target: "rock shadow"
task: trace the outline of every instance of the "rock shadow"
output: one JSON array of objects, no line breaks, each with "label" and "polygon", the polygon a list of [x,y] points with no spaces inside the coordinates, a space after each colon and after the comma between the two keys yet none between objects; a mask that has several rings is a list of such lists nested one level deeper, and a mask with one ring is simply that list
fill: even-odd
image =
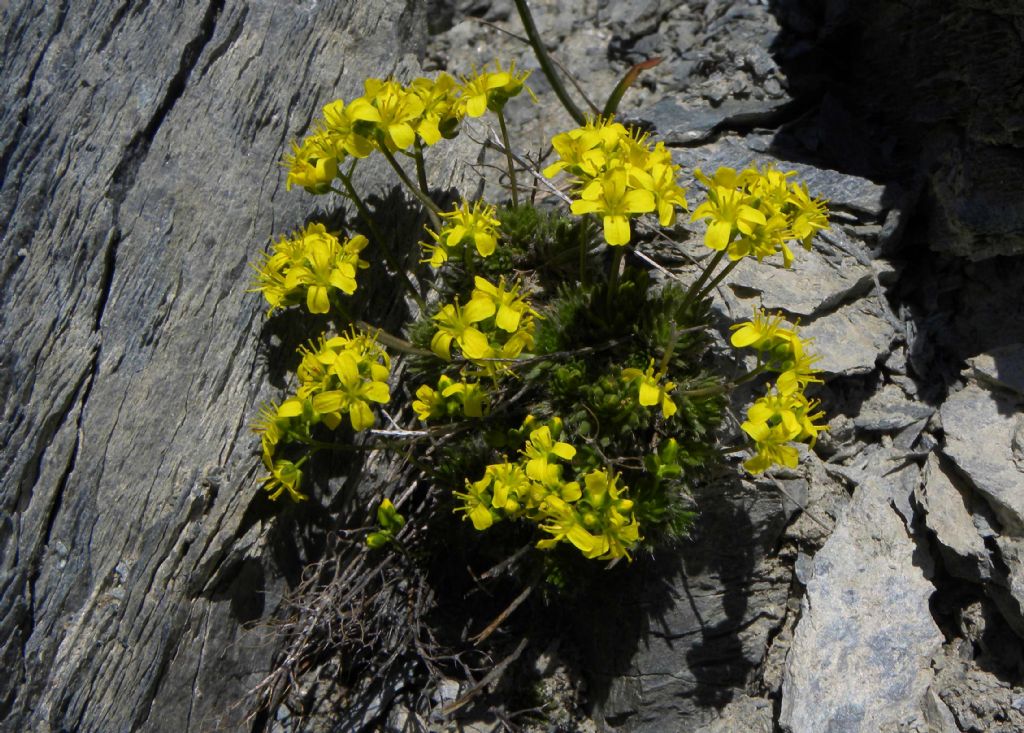
[{"label": "rock shadow", "polygon": [[721,709],[741,693],[764,658],[769,632],[775,622],[781,623],[790,578],[770,573],[761,561],[772,552],[785,525],[786,515],[777,494],[769,494],[730,476],[696,489],[694,498],[701,511],[691,538],[678,546],[606,571],[604,579],[582,598],[576,610],[578,622],[573,628],[595,715],[611,726],[633,731],[654,730],[670,716],[696,725],[705,720],[709,708]]}]

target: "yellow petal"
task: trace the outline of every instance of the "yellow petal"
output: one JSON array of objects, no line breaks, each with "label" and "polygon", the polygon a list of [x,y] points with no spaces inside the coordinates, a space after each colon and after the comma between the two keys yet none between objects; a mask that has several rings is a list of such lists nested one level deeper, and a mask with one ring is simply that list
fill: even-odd
[{"label": "yellow petal", "polygon": [[617,215],[607,216],[603,217],[604,234],[606,241],[609,245],[624,245],[628,243],[630,239],[630,227],[627,216]]},{"label": "yellow petal", "polygon": [[712,249],[719,251],[725,248],[728,244],[731,233],[731,226],[728,222],[722,221],[718,221],[711,224],[708,228],[705,237],[705,244]]},{"label": "yellow petal", "polygon": [[358,432],[369,428],[373,426],[375,419],[372,411],[367,403],[360,401],[356,401],[351,405],[349,413],[351,424],[354,430]]},{"label": "yellow petal", "polygon": [[478,359],[487,357],[490,351],[490,345],[486,336],[478,330],[474,328],[467,328],[458,340],[459,345],[466,357],[470,359]]},{"label": "yellow petal", "polygon": [[340,410],[344,401],[344,396],[341,391],[333,390],[314,395],[312,399],[312,405],[314,410],[321,413],[334,413]]}]

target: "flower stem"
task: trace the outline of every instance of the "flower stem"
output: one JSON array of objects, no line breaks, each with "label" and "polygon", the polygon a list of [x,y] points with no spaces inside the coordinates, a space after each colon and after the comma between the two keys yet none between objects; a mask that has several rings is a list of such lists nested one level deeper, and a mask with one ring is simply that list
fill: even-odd
[{"label": "flower stem", "polygon": [[414,143],[416,169],[419,186],[423,193],[429,196],[429,187],[426,175],[422,143],[417,136]]},{"label": "flower stem", "polygon": [[515,4],[528,38],[543,72],[560,102],[577,124],[583,126],[586,121],[585,116],[568,94],[560,78],[555,70],[553,63],[539,34],[526,0],[514,0]]},{"label": "flower stem", "polygon": [[381,329],[363,321],[356,321],[355,324],[358,328],[371,334],[380,342],[389,347],[399,352],[409,354],[421,356],[429,356],[439,358],[434,352],[418,348],[410,342],[395,336]]},{"label": "flower stem", "polygon": [[669,342],[658,368],[658,373],[665,373],[674,352],[680,333],[675,323],[670,323],[670,335]]},{"label": "flower stem", "polygon": [[607,299],[606,304],[609,315],[612,310],[614,294],[617,292],[619,283],[619,271],[625,252],[624,246],[616,246],[612,248],[614,250],[610,274],[609,272]]},{"label": "flower stem", "polygon": [[439,231],[441,230],[440,210],[437,206],[427,194],[420,190],[418,186],[412,181],[394,157],[392,153],[384,146],[380,146],[379,149],[392,167],[402,182],[415,197],[423,204],[434,227]]},{"label": "flower stem", "polygon": [[731,261],[697,296],[697,300],[704,298],[720,284],[736,267],[739,264],[740,260]]},{"label": "flower stem", "polygon": [[360,217],[376,241],[390,268],[400,275],[407,290],[422,312],[426,313],[427,307],[424,299],[420,296],[406,270],[402,267],[377,226],[370,212],[352,184],[351,175],[354,169],[354,164],[347,174],[339,173],[339,178],[342,182],[345,190],[332,189],[337,193],[344,196],[353,202]]},{"label": "flower stem", "polygon": [[701,290],[714,270],[725,256],[727,250],[723,249],[716,254],[698,278],[689,288],[684,299],[684,305],[688,305],[695,300],[697,295]]},{"label": "flower stem", "polygon": [[518,207],[518,196],[513,157],[511,150],[509,137],[503,110],[499,109],[497,113],[499,124],[506,155],[511,190],[512,207]]},{"label": "flower stem", "polygon": [[579,274],[580,284],[585,287],[587,283],[586,260],[586,256],[588,251],[589,229],[589,217],[584,217],[580,220],[579,231]]}]

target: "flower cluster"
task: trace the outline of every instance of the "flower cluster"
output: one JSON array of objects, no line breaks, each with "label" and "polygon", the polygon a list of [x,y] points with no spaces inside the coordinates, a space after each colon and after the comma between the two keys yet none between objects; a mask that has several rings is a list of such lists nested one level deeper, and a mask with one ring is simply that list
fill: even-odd
[{"label": "flower cluster", "polygon": [[805,186],[788,180],[795,172],[783,173],[769,166],[761,170],[747,169],[740,172],[728,167],[719,168],[711,178],[695,169],[695,175],[707,189],[707,200],[694,210],[692,220],[708,219],[704,242],[710,249],[726,252],[732,261],[752,255],[759,261],[778,252],[782,253],[784,266],[789,268],[794,258],[787,242],[797,240],[809,251],[815,233],[828,227],[827,211],[824,200],[810,198]]},{"label": "flower cluster", "polygon": [[286,189],[301,186],[311,193],[322,194],[328,192],[342,162],[348,157],[365,158],[375,150],[384,150],[390,153],[409,151],[415,144],[434,145],[443,139],[456,137],[462,117],[480,117],[489,109],[499,113],[510,98],[519,94],[529,73],[517,73],[513,64],[505,71],[496,61],[494,71],[483,70],[459,81],[444,72],[433,79],[417,78],[406,86],[393,79],[368,78],[364,83],[364,94],[346,103],[342,98],[323,106],[321,118],[315,122],[313,130],[301,143],[292,143],[292,152],[281,161],[288,170]]},{"label": "flower cluster", "polygon": [[651,148],[646,134],[633,133],[623,125],[608,119],[596,118],[582,127],[556,135],[551,141],[560,159],[543,170],[544,175],[550,177],[560,171],[566,171],[575,177],[575,198],[571,205],[572,214],[596,213],[602,217],[604,237],[608,245],[626,245],[631,239],[630,217],[656,211],[661,226],[672,226],[675,222],[678,208],[686,209],[685,190],[676,183],[680,167],[672,163],[671,154],[661,141]]},{"label": "flower cluster", "polygon": [[476,418],[483,417],[489,409],[490,397],[484,385],[479,382],[456,381],[445,375],[441,375],[435,389],[425,384],[418,388],[412,406],[419,419],[425,422],[457,418],[462,416]]},{"label": "flower cluster", "polygon": [[473,204],[465,201],[450,211],[440,213],[445,225],[437,232],[426,229],[435,244],[421,243],[430,266],[437,269],[454,254],[463,253],[463,248],[472,245],[481,257],[486,258],[493,254],[498,242],[500,222],[496,217],[496,207],[479,201]]},{"label": "flower cluster", "polygon": [[343,414],[347,414],[352,428],[359,432],[373,426],[375,419],[370,403],[386,404],[390,399],[390,390],[387,383],[390,372],[390,357],[373,336],[353,329],[350,333],[325,339],[321,337],[318,343],[300,348],[301,362],[297,370],[300,383],[297,394],[300,399],[309,398],[312,409],[327,427],[334,430],[341,422]]},{"label": "flower cluster", "polygon": [[261,439],[262,461],[270,473],[262,479],[271,499],[277,499],[285,490],[296,501],[307,498],[299,491],[302,475],[301,464],[277,457],[278,447],[286,443],[313,444],[312,429],[321,424],[332,430],[340,426],[342,414],[348,414],[352,428],[358,432],[373,426],[374,416],[369,403],[387,403],[391,397],[387,383],[390,373],[390,358],[373,336],[353,330],[345,335],[328,338],[321,336],[317,342],[298,348],[301,359],[297,372],[299,384],[296,394],[278,405],[273,403],[263,406],[253,429]]},{"label": "flower cluster", "polygon": [[487,466],[483,477],[476,481],[466,480],[465,492],[454,492],[462,504],[455,509],[472,522],[476,530],[484,531],[503,518],[530,520],[550,536],[537,542],[538,549],[550,549],[561,542],[569,542],[590,559],[611,559],[629,556],[628,552],[639,540],[639,525],[633,513],[633,501],[625,497],[626,488],[618,485],[618,476],[602,470],[592,470],[582,475],[582,481],[564,479],[563,470],[577,453],[572,445],[558,440],[563,425],[556,417],[549,424],[532,430],[517,462],[505,462]]},{"label": "flower cluster", "polygon": [[507,287],[503,277],[496,286],[478,275],[474,280],[475,287],[468,302],[463,307],[457,302],[444,305],[434,317],[437,329],[431,341],[431,350],[445,360],[451,360],[451,346],[455,342],[465,358],[482,367],[492,376],[504,366],[502,360],[513,360],[533,345],[536,313],[521,293],[521,286],[515,283]]},{"label": "flower cluster", "polygon": [[280,444],[291,441],[308,441],[310,437],[310,430],[316,419],[308,400],[291,397],[279,405],[274,403],[266,404],[261,407],[259,418],[253,426],[253,431],[260,437],[262,462],[269,472],[261,480],[265,487],[270,493],[270,498],[276,500],[286,490],[294,501],[300,501],[307,498],[299,489],[303,473],[292,461],[274,458]]},{"label": "flower cluster", "polygon": [[370,265],[359,256],[369,241],[361,234],[341,241],[322,224],[312,223],[302,230],[280,240],[273,245],[272,251],[257,268],[257,277],[252,290],[262,292],[269,305],[268,314],[277,309],[305,302],[310,313],[327,313],[330,309],[330,292],[333,288],[350,296],[357,289],[356,272]]},{"label": "flower cluster", "polygon": [[769,315],[762,309],[755,309],[753,320],[732,326],[731,344],[736,348],[750,347],[758,352],[759,369],[780,372],[775,386],[748,409],[748,420],[740,426],[755,442],[756,454],[743,465],[752,472],[759,473],[775,464],[794,467],[798,459],[797,449],[788,443],[809,441],[813,445],[818,433],[826,427],[815,423],[824,413],[814,412],[819,403],[805,398],[804,391],[808,384],[822,381],[813,365],[818,357],[807,349],[808,342],[800,337],[796,326],[791,328],[783,326],[784,320],[781,314]]},{"label": "flower cluster", "polygon": [[809,441],[812,446],[819,432],[827,427],[815,422],[824,416],[824,412],[814,412],[820,403],[816,400],[809,400],[799,391],[787,395],[770,388],[765,396],[757,400],[748,410],[747,419],[740,427],[755,441],[756,453],[744,463],[744,467],[753,473],[759,473],[776,464],[792,468],[798,464],[798,450],[789,443]]}]

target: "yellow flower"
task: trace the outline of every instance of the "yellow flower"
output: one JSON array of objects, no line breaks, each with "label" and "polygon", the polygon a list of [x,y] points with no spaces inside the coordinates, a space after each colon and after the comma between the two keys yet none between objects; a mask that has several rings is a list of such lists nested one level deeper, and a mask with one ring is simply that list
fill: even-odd
[{"label": "yellow flower", "polygon": [[572,445],[555,440],[548,425],[531,432],[528,443],[520,453],[527,459],[526,472],[531,479],[545,483],[557,483],[560,478],[561,466],[553,462],[558,459],[569,461],[576,455],[576,450]]},{"label": "yellow flower", "polygon": [[312,399],[312,406],[318,413],[339,415],[344,412],[348,414],[353,429],[358,432],[372,427],[375,419],[368,402],[387,403],[390,399],[389,387],[385,382],[368,379],[360,374],[359,363],[350,351],[345,351],[338,355],[331,366],[331,371],[337,378],[337,386],[333,389],[316,394]]},{"label": "yellow flower", "polygon": [[471,300],[463,309],[457,303],[445,305],[433,318],[438,324],[438,330],[434,335],[431,342],[431,350],[446,361],[451,359],[450,349],[452,341],[455,341],[467,359],[484,359],[490,354],[490,345],[487,337],[474,325],[493,314],[493,308],[488,310],[488,304],[478,300]]},{"label": "yellow flower", "polygon": [[456,507],[454,512],[464,512],[464,519],[470,519],[475,529],[481,531],[488,529],[496,521],[500,519],[500,515],[491,508],[493,495],[490,490],[493,479],[493,474],[485,472],[484,477],[474,483],[466,479],[466,492],[454,492],[455,497],[463,500],[462,506]]},{"label": "yellow flower", "polygon": [[827,207],[822,199],[812,199],[809,195],[805,185],[793,183],[791,187],[788,202],[792,208],[792,220],[791,227],[792,235],[801,242],[806,249],[810,249],[812,239],[816,231],[823,230],[829,228]]},{"label": "yellow flower", "polygon": [[457,109],[455,93],[458,85],[451,76],[443,72],[435,79],[417,78],[410,85],[408,91],[418,96],[422,104],[423,110],[416,126],[417,135],[428,145],[434,145],[442,139],[454,137],[461,115]]},{"label": "yellow flower", "polygon": [[651,191],[655,198],[660,226],[669,227],[676,223],[677,207],[686,210],[687,206],[684,189],[677,184],[678,167],[670,164],[659,163],[652,166],[651,171]]},{"label": "yellow flower", "polygon": [[353,100],[347,109],[349,117],[357,122],[370,123],[376,134],[378,145],[382,145],[392,152],[409,148],[415,140],[416,134],[415,126],[419,121],[424,109],[423,101],[419,96],[406,90],[397,81],[369,78],[364,81],[365,92],[364,96]]},{"label": "yellow flower", "polygon": [[531,314],[536,315],[520,294],[520,284],[515,284],[506,290],[503,276],[497,286],[476,275],[474,279],[475,288],[471,297],[471,302],[478,301],[484,304],[480,306],[482,313],[486,308],[488,315],[494,315],[497,327],[509,333],[516,332],[519,328],[521,320],[525,315]]},{"label": "yellow flower", "polygon": [[757,400],[748,410],[748,419],[740,426],[755,442],[755,455],[744,463],[744,467],[753,473],[759,473],[776,464],[792,468],[798,464],[798,452],[789,442],[796,441],[809,441],[812,446],[819,432],[828,428],[814,421],[824,416],[822,412],[813,412],[819,403],[815,401],[810,401],[800,392],[785,394],[778,391],[769,391],[765,396]]},{"label": "yellow flower", "polygon": [[286,190],[290,191],[293,185],[299,185],[315,195],[329,192],[331,181],[336,177],[338,170],[338,160],[331,139],[325,133],[316,133],[307,137],[301,144],[292,142],[292,154],[285,156],[281,164],[289,170],[286,182]]},{"label": "yellow flower", "polygon": [[324,120],[323,125],[325,135],[334,145],[337,157],[341,160],[346,154],[358,158],[364,158],[370,155],[374,149],[373,142],[357,131],[357,120],[351,115],[351,105],[346,107],[344,100],[339,99],[325,105],[322,110]]},{"label": "yellow flower", "polygon": [[659,383],[664,376],[664,372],[654,373],[654,360],[651,359],[648,368],[644,371],[634,368],[623,369],[621,377],[624,381],[638,387],[638,404],[647,407],[660,405],[663,417],[667,419],[677,413],[678,407],[668,395],[677,386],[672,382]]},{"label": "yellow flower", "polygon": [[[488,109],[499,112],[511,97],[518,95],[524,88],[524,83],[530,72],[516,74],[514,61],[511,63],[508,70],[503,70],[499,62],[494,62],[495,71],[490,72],[486,69],[464,78],[460,88],[459,107],[464,114],[475,118],[484,115]],[[526,88],[532,97],[533,92]]]},{"label": "yellow flower", "polygon": [[309,498],[299,490],[303,473],[293,462],[285,460],[274,461],[269,468],[270,473],[261,479],[265,489],[270,495],[270,500],[277,500],[286,490],[291,499],[297,502]]},{"label": "yellow flower", "polygon": [[690,220],[711,219],[705,235],[705,245],[714,250],[722,250],[726,248],[734,236],[738,234],[752,235],[756,225],[763,225],[768,221],[762,212],[750,205],[749,199],[742,191],[718,186],[708,190],[708,200],[699,206],[693,213]]},{"label": "yellow flower", "polygon": [[655,210],[655,199],[650,190],[633,188],[629,186],[626,174],[622,169],[613,169],[591,181],[580,193],[581,198],[572,202],[571,207],[572,214],[599,213],[603,218],[604,238],[608,244],[614,246],[627,244],[631,237],[629,218],[632,214],[649,212]]},{"label": "yellow flower", "polygon": [[461,381],[450,384],[441,393],[444,398],[457,397],[463,408],[463,414],[467,417],[483,417],[489,406],[489,398],[487,393],[479,382],[471,383]]},{"label": "yellow flower", "polygon": [[412,407],[420,420],[425,422],[447,416],[447,403],[443,396],[444,390],[452,384],[452,380],[444,375],[440,375],[437,390],[427,385],[421,385],[416,392],[416,400],[412,402]]},{"label": "yellow flower", "polygon": [[445,224],[435,239],[449,252],[458,247],[467,245],[471,242],[481,257],[488,257],[494,253],[498,240],[500,223],[496,216],[496,207],[481,201],[471,204],[463,199],[461,204],[451,211],[442,213],[441,217],[445,220]]},{"label": "yellow flower", "polygon": [[762,309],[755,309],[752,321],[736,324],[730,328],[734,332],[730,340],[732,345],[737,348],[750,347],[760,351],[772,347],[777,340],[780,330],[786,330],[781,328],[784,318],[780,313],[770,316]]}]

